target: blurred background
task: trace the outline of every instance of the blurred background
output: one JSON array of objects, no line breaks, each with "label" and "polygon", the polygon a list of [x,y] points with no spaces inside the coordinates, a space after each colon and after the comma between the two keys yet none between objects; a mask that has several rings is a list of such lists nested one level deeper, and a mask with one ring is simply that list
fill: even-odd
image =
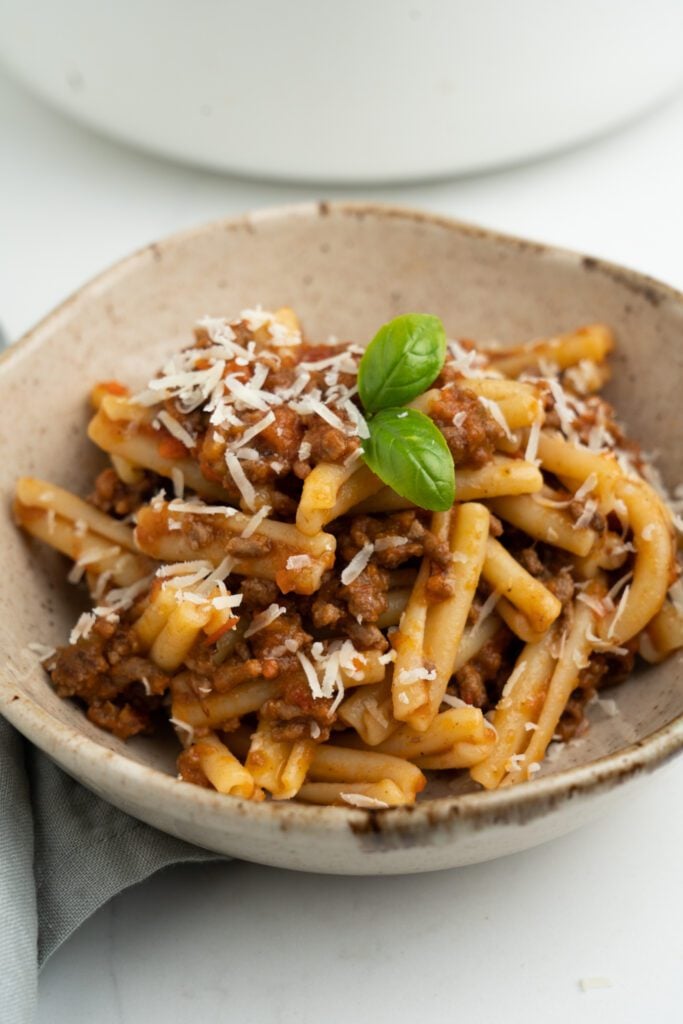
[{"label": "blurred background", "polygon": [[[261,207],[335,197],[411,205],[611,259],[683,287],[681,185],[683,175],[683,4],[679,0],[251,0],[0,0],[0,323],[12,341],[88,279],[135,248],[199,222]],[[42,974],[39,1024],[121,1024],[159,1018],[179,1024],[203,1014],[239,1021],[330,1022],[385,1020],[388,1005],[402,1021],[427,1013],[432,1024],[452,1024],[456,1002],[463,1019],[497,1020],[504,991],[507,1024],[538,1017],[605,1024],[681,1019],[680,944],[670,911],[680,885],[677,847],[670,841],[680,803],[680,764],[605,820],[559,841],[503,861],[404,881],[294,876],[249,864],[175,869],[112,901],[59,950]],[[607,976],[604,991],[582,992],[577,980],[588,975]],[[634,891],[640,904],[636,925],[645,940],[634,941]],[[459,966],[456,996],[446,990],[456,962]],[[404,977],[399,1005],[394,984]]]},{"label": "blurred background", "polygon": [[677,220],[683,132],[683,4],[678,0],[575,0],[570,4],[541,0],[221,0],[120,0],[115,4],[76,0],[0,0],[0,318],[13,338],[93,273],[137,246],[192,223],[255,207],[329,196],[355,196],[424,207],[604,255],[668,277],[664,224]]}]

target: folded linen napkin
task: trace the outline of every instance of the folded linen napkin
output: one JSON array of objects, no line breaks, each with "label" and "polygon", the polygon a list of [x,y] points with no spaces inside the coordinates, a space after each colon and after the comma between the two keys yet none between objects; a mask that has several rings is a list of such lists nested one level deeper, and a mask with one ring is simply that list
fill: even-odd
[{"label": "folded linen napkin", "polygon": [[0,1018],[4,1024],[31,1024],[34,1018],[39,968],[67,937],[89,916],[114,895],[172,863],[217,859],[217,855],[168,836],[114,808],[74,781],[0,717]]}]

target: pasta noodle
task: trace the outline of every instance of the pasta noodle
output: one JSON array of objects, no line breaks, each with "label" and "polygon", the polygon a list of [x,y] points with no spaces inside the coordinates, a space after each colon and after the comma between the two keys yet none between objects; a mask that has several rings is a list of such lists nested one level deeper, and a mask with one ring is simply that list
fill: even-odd
[{"label": "pasta noodle", "polygon": [[475,503],[466,503],[452,510],[448,536],[451,558],[447,579],[453,595],[429,607],[424,639],[424,660],[432,666],[433,677],[428,680],[428,703],[408,720],[414,729],[427,729],[434,720],[453,672],[453,666],[476,591],[486,554],[489,522],[489,514],[487,508]]},{"label": "pasta noodle", "polygon": [[274,739],[270,726],[262,721],[253,736],[247,757],[245,767],[250,773],[256,784],[263,787],[277,799],[291,799],[299,792],[309,770],[315,751],[315,745],[312,740],[287,741]]},{"label": "pasta noodle", "polygon": [[[484,500],[503,495],[512,495],[534,493],[542,488],[543,478],[538,468],[533,464],[517,459],[511,459],[501,455],[493,457],[487,465],[476,469],[460,469],[458,473],[458,482],[455,500],[459,502]],[[358,502],[354,507],[354,512],[370,514],[396,511],[411,507],[411,502],[387,488],[379,488],[374,495]]]},{"label": "pasta noodle", "polygon": [[217,791],[224,794],[248,799],[253,797],[255,790],[254,780],[249,772],[214,734],[208,734],[196,743],[193,748],[197,755],[202,771]]},{"label": "pasta noodle", "polygon": [[561,612],[561,605],[558,599],[542,584],[525,570],[495,538],[489,537],[487,542],[486,555],[483,566],[482,574],[489,584],[519,610],[523,613],[532,628],[540,632],[547,630]]},{"label": "pasta noodle", "polygon": [[613,347],[614,343],[612,333],[607,326],[598,324],[589,326],[560,337],[535,342],[514,348],[496,351],[487,350],[493,366],[498,372],[514,377],[524,372],[542,367],[544,363],[548,363],[561,370],[574,366],[585,360],[598,364],[602,363]]},{"label": "pasta noodle", "polygon": [[595,622],[595,613],[588,605],[577,602],[574,610],[573,619],[567,630],[562,647],[562,657],[558,660],[548,686],[547,694],[536,723],[536,728],[527,733],[529,741],[522,757],[513,762],[504,781],[512,783],[528,778],[529,766],[541,761],[554,734],[565,706],[577,684],[581,670],[587,667],[593,643],[590,639]]},{"label": "pasta noodle", "polygon": [[[629,671],[635,651],[654,664],[683,646],[683,610],[675,536],[678,520],[651,482],[643,454],[622,433],[609,406],[594,393],[608,377],[612,332],[600,324],[505,350],[452,341],[429,389],[396,408],[392,399],[366,410],[360,345],[310,344],[292,310],[245,309],[237,320],[203,317],[193,340],[136,394],[116,380],[94,385],[88,435],[108,458],[88,500],[32,476],[18,480],[13,514],[23,531],[71,559],[68,580],[90,588],[91,608],[78,618],[66,643],[43,660],[59,696],[77,699],[90,720],[121,739],[172,725],[179,741],[178,778],[244,800],[289,800],[373,812],[415,803],[433,773],[469,772],[469,785],[487,790],[534,780],[552,740],[572,738],[590,693]],[[381,444],[397,446],[388,470],[376,436],[378,408],[393,431]],[[455,469],[455,499],[433,468],[437,450]],[[442,486],[438,501],[424,497],[424,480]]]}]

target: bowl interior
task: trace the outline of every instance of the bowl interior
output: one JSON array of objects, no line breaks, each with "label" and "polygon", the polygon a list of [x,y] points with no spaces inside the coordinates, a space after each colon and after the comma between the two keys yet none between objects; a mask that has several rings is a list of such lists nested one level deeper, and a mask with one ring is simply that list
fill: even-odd
[{"label": "bowl interior", "polygon": [[[683,298],[638,275],[589,259],[406,211],[320,204],[208,225],[146,249],[104,274],[57,310],[0,363],[0,442],[3,451],[2,498],[8,512],[17,475],[36,474],[85,495],[104,457],[86,440],[87,393],[94,380],[116,378],[138,384],[187,338],[196,319],[203,314],[233,315],[245,307],[293,305],[311,337],[368,340],[382,322],[404,311],[429,311],[441,316],[450,335],[510,343],[565,330],[600,319],[617,331],[618,347],[607,392],[632,436],[657,455],[664,480],[672,487],[683,478],[680,384],[683,379]],[[64,559],[18,534],[8,513],[0,517],[0,541],[5,557],[0,592],[0,644],[8,659],[5,680],[41,708],[49,719],[71,726],[106,750],[115,750],[140,763],[174,773],[172,745],[154,740],[124,744],[91,725],[71,703],[58,699],[26,645],[35,640],[51,645],[65,640],[85,597],[66,582]],[[683,712],[683,667],[679,656],[665,664],[641,670],[615,693],[620,713],[609,716],[597,706],[591,709],[591,729],[543,767],[544,775],[585,763],[647,737]],[[456,780],[428,790],[427,797],[460,790]]]}]

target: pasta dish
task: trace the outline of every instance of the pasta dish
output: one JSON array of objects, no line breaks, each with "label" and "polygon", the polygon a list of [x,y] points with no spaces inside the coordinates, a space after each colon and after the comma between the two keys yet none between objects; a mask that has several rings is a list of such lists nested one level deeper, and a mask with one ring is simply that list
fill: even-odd
[{"label": "pasta dish", "polygon": [[34,645],[60,697],[75,698],[91,722],[122,739],[173,727],[180,743],[178,779],[249,800],[285,799],[377,809],[413,803],[432,773],[464,771],[485,790],[533,780],[549,750],[587,728],[585,708],[601,688],[627,678],[637,657],[656,663],[683,644],[683,614],[676,537],[683,524],[640,447],[626,436],[599,390],[608,378],[612,335],[602,324],[511,348],[449,340],[437,317],[407,314],[384,325],[370,345],[307,340],[293,311],[253,309],[234,319],[200,319],[192,342],[136,392],[116,380],[94,385],[88,436],[109,458],[86,499],[29,476],[16,483],[15,517],[22,529],[70,558],[69,581],[88,590],[92,604],[56,651]]}]

